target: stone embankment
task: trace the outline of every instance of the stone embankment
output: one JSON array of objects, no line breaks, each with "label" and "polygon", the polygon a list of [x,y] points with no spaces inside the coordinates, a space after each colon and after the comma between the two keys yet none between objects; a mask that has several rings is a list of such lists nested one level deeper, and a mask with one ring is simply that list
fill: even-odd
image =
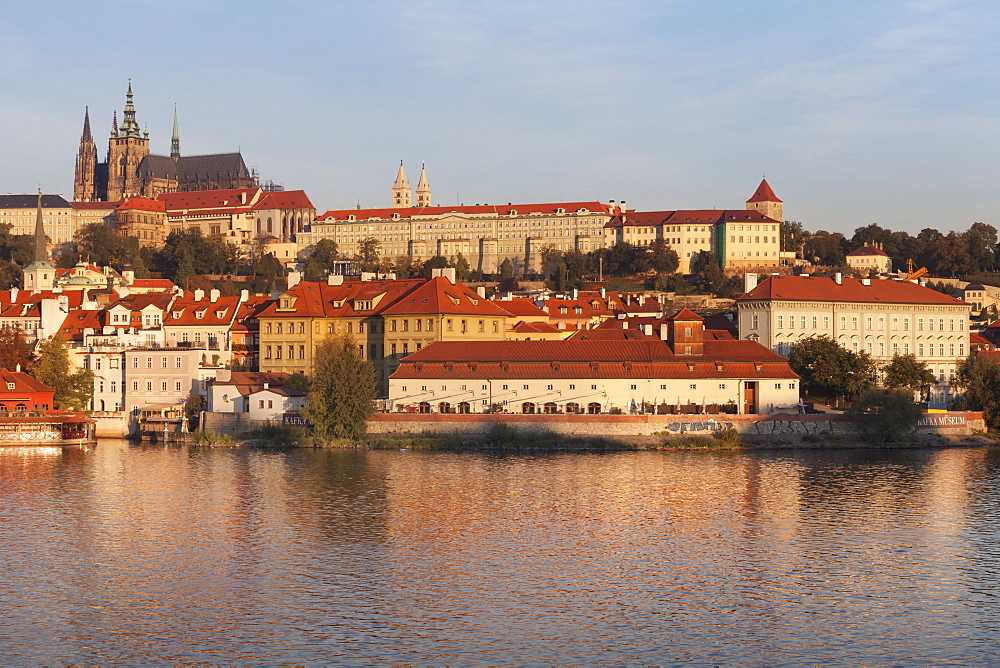
[{"label": "stone embankment", "polygon": [[[839,414],[793,415],[625,415],[433,414],[383,413],[374,415],[369,422],[369,433],[391,435],[449,435],[458,433],[472,436],[486,434],[492,425],[499,422],[522,430],[555,432],[563,435],[613,438],[657,435],[710,434],[732,428],[742,436],[750,437],[822,435],[852,437],[859,433],[849,416]],[[947,436],[965,436],[986,430],[983,415],[977,412],[950,412],[922,415],[919,433]]]}]

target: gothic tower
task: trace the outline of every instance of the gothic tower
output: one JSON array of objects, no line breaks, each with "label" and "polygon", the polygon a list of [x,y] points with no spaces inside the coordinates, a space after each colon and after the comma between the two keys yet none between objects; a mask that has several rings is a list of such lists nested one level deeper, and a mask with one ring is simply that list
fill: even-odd
[{"label": "gothic tower", "polygon": [[33,262],[23,270],[23,280],[25,289],[34,292],[53,288],[56,271],[49,262],[43,220],[41,191],[39,188],[34,240]]},{"label": "gothic tower", "polygon": [[422,163],[422,167],[416,191],[416,207],[428,207],[432,206],[431,201],[431,190],[427,180],[425,167]]},{"label": "gothic tower", "polygon": [[765,177],[761,182],[754,194],[746,203],[746,209],[760,212],[762,214],[767,217],[780,222],[784,222],[783,213],[783,202],[775,194],[767,182]]},{"label": "gothic tower", "polygon": [[411,204],[411,189],[406,177],[402,160],[392,190],[392,208],[410,208]]},{"label": "gothic tower", "polygon": [[82,135],[77,155],[75,171],[73,201],[91,201],[97,199],[96,184],[97,151],[91,132],[88,106],[85,110],[85,116]]},{"label": "gothic tower", "polygon": [[142,194],[141,183],[138,174],[139,163],[149,152],[149,143],[148,132],[143,133],[135,119],[135,108],[132,100],[133,96],[130,80],[129,82],[126,105],[123,114],[123,120],[120,127],[114,126],[109,143],[107,201],[115,201]]},{"label": "gothic tower", "polygon": [[173,128],[171,142],[171,158],[176,162],[180,157],[180,144],[177,114],[176,106],[175,104],[173,123]]}]

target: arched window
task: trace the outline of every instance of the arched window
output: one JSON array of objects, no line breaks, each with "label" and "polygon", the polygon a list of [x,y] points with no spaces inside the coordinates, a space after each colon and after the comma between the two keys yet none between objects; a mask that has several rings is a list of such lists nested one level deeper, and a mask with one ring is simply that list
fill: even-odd
[{"label": "arched window", "polygon": [[601,414],[601,405],[596,402],[590,402],[587,407],[587,414]]},{"label": "arched window", "polygon": [[267,230],[268,234],[273,234],[273,230],[272,219],[271,217],[268,217],[267,222]]},{"label": "arched window", "polygon": [[438,408],[438,412],[445,414],[454,412],[449,402],[440,402]]},{"label": "arched window", "polygon": [[461,402],[458,406],[458,413],[463,414],[468,414],[471,412],[470,409],[471,408],[469,402]]},{"label": "arched window", "polygon": [[534,414],[536,407],[534,403],[530,402],[524,402],[522,405],[522,413],[527,414]]},{"label": "arched window", "polygon": [[557,411],[557,406],[555,402],[546,402],[543,407],[544,414],[555,414]]},{"label": "arched window", "polygon": [[568,402],[565,407],[565,412],[568,414],[578,414],[582,412],[579,404],[575,402]]},{"label": "arched window", "polygon": [[431,407],[428,402],[420,402],[418,406],[418,413],[431,413]]}]

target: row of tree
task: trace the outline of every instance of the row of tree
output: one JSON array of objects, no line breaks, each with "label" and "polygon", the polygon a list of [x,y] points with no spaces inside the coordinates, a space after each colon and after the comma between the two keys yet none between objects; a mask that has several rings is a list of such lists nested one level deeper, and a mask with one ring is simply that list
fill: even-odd
[{"label": "row of tree", "polygon": [[1000,267],[1000,247],[996,227],[980,222],[973,223],[965,232],[952,231],[945,233],[933,228],[924,228],[915,237],[904,231],[893,231],[874,224],[857,228],[850,238],[840,233],[819,230],[811,234],[799,221],[785,221],[781,226],[782,250],[798,251],[803,258],[819,264],[835,267],[846,266],[846,255],[866,245],[877,245],[892,259],[894,271],[907,270],[907,259],[939,276],[958,277],[993,271]]}]

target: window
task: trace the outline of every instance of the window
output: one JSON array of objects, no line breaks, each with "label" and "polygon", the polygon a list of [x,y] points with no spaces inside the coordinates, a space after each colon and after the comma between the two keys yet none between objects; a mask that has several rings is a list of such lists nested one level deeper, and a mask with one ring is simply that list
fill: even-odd
[{"label": "window", "polygon": [[166,381],[161,381],[161,391],[166,392],[168,387],[168,382]]},{"label": "window", "polygon": [[279,360],[283,358],[283,346],[281,345],[277,345],[275,351],[275,359]]},{"label": "window", "polygon": [[182,368],[182,358],[180,357],[175,357],[175,368],[179,368],[178,369]]},{"label": "window", "polygon": [[146,360],[146,368],[148,369],[152,369],[153,367],[153,361],[151,357],[147,357]]},{"label": "window", "polygon": [[[758,329],[759,323],[758,314],[751,314],[751,328]],[[691,335],[691,328],[687,326],[686,330],[686,334],[689,338]]]},{"label": "window", "polygon": [[264,408],[264,400],[259,400],[259,408],[262,409]]},{"label": "window", "polygon": [[282,334],[283,332],[283,323],[279,321],[276,325],[276,333],[278,334]]},{"label": "window", "polygon": [[305,322],[299,322],[298,329],[298,333],[301,333],[299,334],[305,333]]},{"label": "window", "polygon": [[178,380],[179,381],[175,381],[175,391],[179,392],[182,388],[182,382]]},{"label": "window", "polygon": [[724,383],[720,383],[719,385],[719,389],[725,390],[726,388],[726,384]]},{"label": "window", "polygon": [[167,357],[162,357],[161,360],[161,368],[168,368],[168,361]]},{"label": "window", "polygon": [[853,315],[852,320],[852,330],[857,330],[858,328],[858,317]]},{"label": "window", "polygon": [[591,386],[591,390],[597,390],[598,388],[596,384],[592,384]]},{"label": "window", "polygon": [[446,322],[446,327],[447,331],[453,331],[453,321],[449,318]]},{"label": "window", "polygon": [[689,389],[691,390],[695,390],[697,389],[697,385],[696,383],[692,383],[689,385]]},{"label": "window", "polygon": [[272,346],[269,345],[265,347],[265,359],[272,359]]},{"label": "window", "polygon": [[267,408],[273,408],[273,400],[268,400],[267,403]]},{"label": "window", "polygon": [[115,381],[111,381],[110,384],[110,391],[113,393],[117,391],[117,382]]},{"label": "window", "polygon": [[133,382],[132,385],[132,390],[137,392],[139,390],[139,386],[138,382]]},{"label": "window", "polygon": [[433,331],[434,329],[433,325],[434,323],[433,319],[427,319],[427,331]]},{"label": "window", "polygon": [[298,358],[301,359],[305,359],[305,346],[300,344],[299,349],[299,354]]},{"label": "window", "polygon": [[924,327],[924,322],[923,318],[919,318],[918,320],[917,318],[917,331],[923,331]]},{"label": "window", "polygon": [[152,382],[150,381],[146,383],[146,391],[151,392],[152,390]]},{"label": "window", "polygon": [[777,318],[777,327],[779,328],[783,328],[783,315],[778,315]]},{"label": "window", "polygon": [[781,390],[782,388],[782,384],[780,383],[775,383],[775,389],[777,390]]}]

